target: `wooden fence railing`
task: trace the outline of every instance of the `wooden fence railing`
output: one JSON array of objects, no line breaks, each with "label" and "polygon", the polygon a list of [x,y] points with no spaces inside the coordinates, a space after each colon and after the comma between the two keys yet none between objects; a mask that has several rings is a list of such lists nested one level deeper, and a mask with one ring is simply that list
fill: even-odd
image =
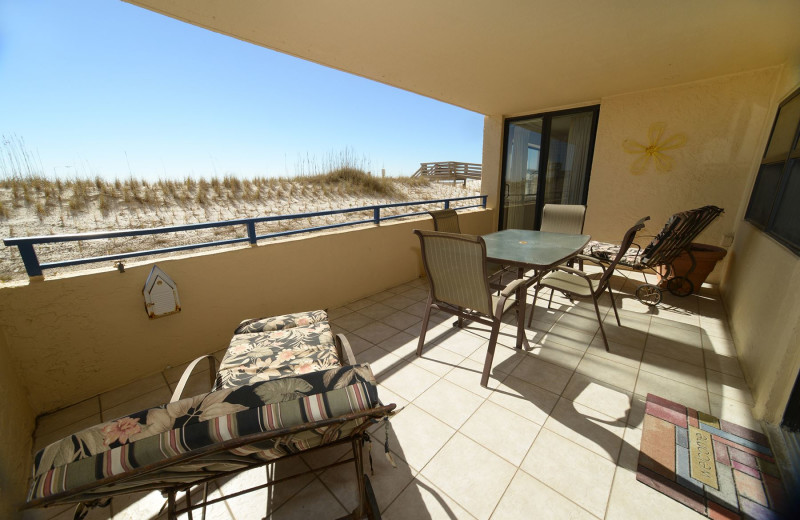
[{"label": "wooden fence railing", "polygon": [[424,176],[436,181],[452,181],[454,184],[459,181],[463,181],[466,185],[466,180],[475,179],[480,180],[482,164],[457,162],[449,161],[451,162],[441,162],[421,163],[419,169],[411,176],[416,177]]}]

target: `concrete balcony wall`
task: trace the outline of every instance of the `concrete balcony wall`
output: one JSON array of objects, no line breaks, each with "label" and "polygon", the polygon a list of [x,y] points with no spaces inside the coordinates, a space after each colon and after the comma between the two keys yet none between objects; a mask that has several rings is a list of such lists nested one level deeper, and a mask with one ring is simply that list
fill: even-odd
[{"label": "concrete balcony wall", "polygon": [[[738,215],[735,239],[729,253],[730,260],[720,288],[729,314],[731,330],[741,365],[752,391],[754,401],[753,416],[771,423],[779,423],[782,419],[791,392],[800,370],[800,258],[743,219],[761,159],[760,155],[752,167],[748,184],[743,193],[741,208]],[[777,85],[760,149],[764,150],[779,103],[800,87],[800,55],[793,62],[785,65]]]},{"label": "concrete balcony wall", "polygon": [[[728,247],[735,230],[743,194],[748,188],[754,162],[761,158],[765,136],[774,113],[772,97],[782,68],[775,67],[676,86],[631,93],[602,99],[588,200],[585,229],[595,240],[618,241],[630,225],[647,214],[652,218],[640,235],[655,235],[671,215],[679,211],[711,204],[724,208],[725,212],[700,235],[699,242]],[[658,171],[652,161],[642,174],[632,174],[632,164],[643,155],[627,153],[622,146],[626,139],[650,147],[648,131],[656,121],[667,124],[659,143],[664,144],[671,136],[682,134],[687,138],[684,146],[662,151],[672,162],[671,171]],[[708,280],[718,283],[724,266],[720,264]],[[648,239],[639,240],[644,246]]]},{"label": "concrete balcony wall", "polygon": [[[8,356],[20,383],[29,395],[30,408],[37,415],[114,388],[226,346],[236,325],[243,319],[321,308],[332,308],[417,278],[422,274],[418,239],[411,231],[416,228],[433,228],[429,217],[269,243],[255,247],[160,260],[156,262],[178,285],[182,311],[153,321],[145,313],[142,289],[153,262],[129,266],[124,273],[109,270],[55,278],[0,290],[0,327],[7,342]],[[461,214],[463,231],[480,234],[492,231],[492,211],[478,210]],[[14,412],[25,417],[25,410]]]},{"label": "concrete balcony wall", "polygon": [[30,474],[32,438],[36,416],[29,403],[25,385],[19,374],[14,369],[15,365],[11,357],[3,334],[0,334],[0,418],[0,480],[0,518],[14,518],[18,508],[24,501],[26,495],[28,478]]}]

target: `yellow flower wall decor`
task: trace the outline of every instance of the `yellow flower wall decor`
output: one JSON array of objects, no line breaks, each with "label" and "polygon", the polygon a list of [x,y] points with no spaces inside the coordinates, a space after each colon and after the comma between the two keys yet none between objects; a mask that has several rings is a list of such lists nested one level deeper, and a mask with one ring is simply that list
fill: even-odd
[{"label": "yellow flower wall decor", "polygon": [[623,149],[628,153],[641,155],[631,164],[631,173],[635,175],[639,175],[645,172],[648,168],[651,161],[655,164],[656,170],[662,172],[668,172],[672,170],[673,164],[673,159],[665,154],[664,151],[673,150],[679,148],[685,144],[687,139],[685,135],[680,133],[664,138],[666,123],[662,122],[656,122],[651,125],[648,132],[649,145],[644,145],[627,138],[623,143]]}]

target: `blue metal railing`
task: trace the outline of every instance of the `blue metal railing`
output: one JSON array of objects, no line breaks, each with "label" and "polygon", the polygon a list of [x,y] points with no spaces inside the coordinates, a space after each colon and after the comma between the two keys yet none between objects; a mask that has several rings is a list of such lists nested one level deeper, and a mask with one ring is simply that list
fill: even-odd
[{"label": "blue metal railing", "polygon": [[[19,249],[28,277],[41,276],[44,269],[50,269],[113,260],[167,253],[246,242],[255,245],[257,240],[369,223],[378,225],[383,221],[426,214],[424,211],[385,216],[381,215],[381,209],[438,204],[444,204],[445,209],[450,208],[450,203],[479,199],[480,203],[452,209],[486,208],[487,195],[474,196],[413,202],[386,204],[299,214],[247,218],[205,223],[142,229],[30,237],[6,238],[3,241],[6,246],[15,246]],[[39,262],[34,246],[38,244],[69,242],[161,234],[233,226],[246,225],[247,236],[239,238],[101,256],[42,263]],[[271,222],[368,211],[372,212],[372,219],[345,222],[257,235],[255,225],[262,222]]]}]

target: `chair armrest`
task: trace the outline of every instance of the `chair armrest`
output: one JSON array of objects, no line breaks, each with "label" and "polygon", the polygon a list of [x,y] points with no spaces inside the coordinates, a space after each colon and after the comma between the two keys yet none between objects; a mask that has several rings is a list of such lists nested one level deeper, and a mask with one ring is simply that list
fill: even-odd
[{"label": "chair armrest", "polygon": [[190,376],[199,362],[208,357],[210,379],[211,391],[216,390],[217,361],[214,355],[209,354],[209,355],[200,356],[191,362],[184,371],[180,379],[170,400],[171,403],[181,399],[181,395]]},{"label": "chair armrest", "polygon": [[513,281],[506,286],[502,291],[501,296],[507,297],[514,293],[518,289],[521,284],[524,284],[530,281],[523,278],[518,278]]},{"label": "chair armrest", "polygon": [[605,272],[606,267],[598,258],[589,256],[587,255],[580,254],[573,258],[584,261],[589,261],[601,267],[601,269]]},{"label": "chair armrest", "polygon": [[579,276],[585,279],[588,279],[588,274],[576,269],[564,266],[559,266],[553,270],[557,270],[566,272],[575,275]]},{"label": "chair armrest", "polygon": [[336,334],[334,338],[336,351],[340,361],[344,365],[356,365],[357,363],[349,342],[343,334]]}]

